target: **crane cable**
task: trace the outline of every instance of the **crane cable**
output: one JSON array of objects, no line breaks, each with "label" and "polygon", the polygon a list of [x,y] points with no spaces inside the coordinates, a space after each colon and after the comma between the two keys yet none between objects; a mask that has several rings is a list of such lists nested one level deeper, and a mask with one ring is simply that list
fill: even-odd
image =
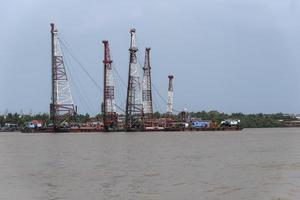
[{"label": "crane cable", "polygon": [[[72,75],[71,77],[71,69],[75,72],[75,68],[72,68],[67,67],[69,66],[68,62],[69,63],[68,59],[64,54],[64,50],[65,49],[61,48],[63,59],[64,57],[64,61],[67,73],[69,73],[70,74],[69,78],[70,80],[73,84],[75,88],[78,92],[80,97],[83,97],[78,99],[83,106],[90,112],[92,111],[91,107],[90,106],[90,99],[87,98],[87,95],[81,95],[83,94],[82,89],[83,88],[78,87],[77,83],[78,82],[74,81],[75,76],[76,76],[76,73],[73,74],[75,75],[74,78],[73,77]],[[78,79],[79,81],[81,80],[79,79]]]},{"label": "crane cable", "polygon": [[[81,62],[78,60],[67,46],[67,44],[63,38],[61,36],[60,40],[62,44],[70,55],[77,63],[90,79],[98,89],[103,90],[101,86],[95,81],[89,73],[84,67],[82,63],[81,65]],[[115,103],[116,108],[117,106],[121,111],[125,111],[122,108]]]},{"label": "crane cable", "polygon": [[68,45],[64,43],[66,43],[62,38],[60,39],[62,44],[70,55],[80,67],[86,74],[98,89],[102,90],[101,86],[97,83],[85,68],[82,63],[78,60],[67,46]]}]

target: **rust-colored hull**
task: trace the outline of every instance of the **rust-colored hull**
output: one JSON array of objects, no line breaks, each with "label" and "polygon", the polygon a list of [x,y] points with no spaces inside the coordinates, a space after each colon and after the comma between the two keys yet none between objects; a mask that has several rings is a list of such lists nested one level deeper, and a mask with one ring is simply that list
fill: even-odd
[{"label": "rust-colored hull", "polygon": [[55,129],[52,127],[42,127],[44,128],[34,129],[24,129],[20,132],[27,133],[58,133],[63,132],[78,133],[99,132],[167,132],[174,131],[172,132],[179,131],[177,132],[197,131],[240,131],[244,128],[236,127],[226,127],[206,128],[163,128],[143,129],[139,129],[127,131],[124,129],[118,129],[114,130],[106,131],[102,128],[96,127],[79,127],[65,128]]}]

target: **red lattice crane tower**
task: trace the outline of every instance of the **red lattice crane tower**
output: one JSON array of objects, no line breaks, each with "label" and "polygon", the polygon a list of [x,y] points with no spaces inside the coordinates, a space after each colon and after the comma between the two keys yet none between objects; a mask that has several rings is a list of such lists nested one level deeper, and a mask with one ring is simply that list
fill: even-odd
[{"label": "red lattice crane tower", "polygon": [[143,70],[143,76],[142,95],[143,107],[145,119],[145,121],[147,120],[151,120],[152,118],[153,113],[152,98],[152,94],[151,77],[151,73],[150,56],[150,52],[151,48],[146,48],[145,51],[145,60]]},{"label": "red lattice crane tower", "polygon": [[173,111],[173,80],[174,76],[173,75],[169,75],[168,78],[169,79],[168,86],[168,92],[167,107],[167,113],[168,115],[172,115]]},{"label": "red lattice crane tower", "polygon": [[103,115],[104,131],[108,131],[117,127],[117,117],[115,101],[114,94],[114,84],[112,68],[112,61],[110,55],[109,41],[105,40],[103,41],[102,41],[104,45],[104,58],[103,62],[104,66],[104,81],[103,102]]}]

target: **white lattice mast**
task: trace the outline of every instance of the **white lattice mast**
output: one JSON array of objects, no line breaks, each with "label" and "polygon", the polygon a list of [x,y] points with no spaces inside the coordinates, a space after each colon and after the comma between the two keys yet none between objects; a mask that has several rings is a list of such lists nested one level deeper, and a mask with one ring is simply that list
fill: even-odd
[{"label": "white lattice mast", "polygon": [[169,81],[168,86],[168,92],[167,107],[167,113],[168,115],[172,115],[173,111],[173,80],[174,76],[173,75],[169,75],[168,77]]},{"label": "white lattice mast", "polygon": [[142,94],[139,71],[139,67],[137,63],[137,58],[136,54],[138,50],[136,46],[136,32],[135,28],[130,30],[131,38],[130,46],[129,50],[130,54],[129,69],[128,78],[127,97],[126,101],[125,126],[126,130],[131,131],[129,130],[143,128],[143,111],[142,98]]},{"label": "white lattice mast", "polygon": [[68,79],[64,62],[58,34],[58,32],[53,23],[51,23],[51,38],[52,60],[52,97],[50,107],[50,116],[54,126],[58,128],[63,122],[69,121],[71,117],[74,117],[76,113],[75,110]]},{"label": "white lattice mast", "polygon": [[152,96],[151,77],[151,73],[150,56],[150,52],[151,48],[146,48],[145,51],[145,60],[143,70],[143,74],[142,97],[144,114],[146,119],[151,119],[153,114],[152,100]]},{"label": "white lattice mast", "polygon": [[103,62],[104,66],[104,84],[103,105],[103,117],[104,129],[107,131],[112,128],[115,128],[117,124],[117,118],[115,101],[114,94],[114,83],[112,67],[112,61],[110,55],[110,53],[109,42],[105,40],[103,41],[102,41],[104,45],[104,58]]}]

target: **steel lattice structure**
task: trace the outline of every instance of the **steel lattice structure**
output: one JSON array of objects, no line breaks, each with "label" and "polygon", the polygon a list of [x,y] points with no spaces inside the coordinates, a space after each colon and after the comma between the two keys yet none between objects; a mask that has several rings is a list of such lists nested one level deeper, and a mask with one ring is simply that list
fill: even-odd
[{"label": "steel lattice structure", "polygon": [[52,101],[50,105],[50,116],[55,128],[59,128],[63,122],[67,122],[74,117],[76,113],[72,97],[68,79],[61,49],[58,34],[58,32],[53,23],[51,23],[51,38],[52,60]]},{"label": "steel lattice structure", "polygon": [[116,128],[117,124],[117,117],[115,101],[114,94],[114,84],[112,68],[112,61],[110,55],[110,53],[109,42],[105,40],[103,41],[102,41],[104,45],[104,58],[103,62],[104,66],[104,84],[103,105],[103,118],[104,128],[107,132],[110,129]]},{"label": "steel lattice structure", "polygon": [[153,114],[152,97],[151,77],[151,73],[150,56],[150,52],[151,48],[146,48],[145,51],[145,60],[143,70],[143,74],[142,97],[145,120],[147,120],[151,119]]},{"label": "steel lattice structure", "polygon": [[136,129],[142,129],[143,127],[143,114],[142,93],[141,88],[140,77],[138,69],[137,58],[136,54],[138,50],[136,46],[136,37],[135,32],[136,32],[135,28],[130,30],[131,37],[131,41],[129,50],[130,54],[129,68],[128,79],[127,96],[126,103],[125,124],[125,129],[128,131]]},{"label": "steel lattice structure", "polygon": [[173,80],[174,76],[173,75],[169,75],[168,77],[169,81],[168,88],[168,92],[167,107],[167,114],[170,115],[173,113]]}]

